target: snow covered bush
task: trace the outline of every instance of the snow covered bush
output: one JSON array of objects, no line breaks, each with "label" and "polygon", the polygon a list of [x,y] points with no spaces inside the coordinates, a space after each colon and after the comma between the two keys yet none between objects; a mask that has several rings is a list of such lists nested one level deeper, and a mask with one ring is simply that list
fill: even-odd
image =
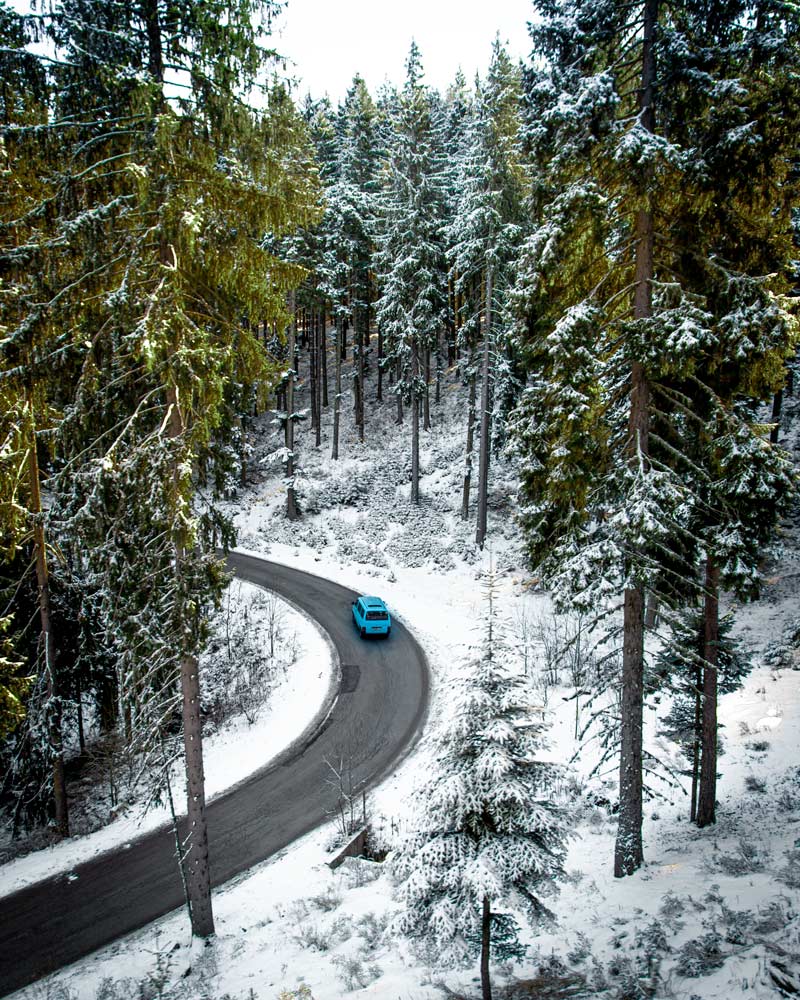
[{"label": "snow covered bush", "polygon": [[768,860],[768,855],[761,850],[758,845],[744,839],[740,839],[735,853],[720,855],[715,860],[720,871],[729,876],[740,877],[756,872],[763,871]]},{"label": "snow covered bush", "polygon": [[715,931],[710,931],[700,937],[686,941],[679,951],[675,970],[679,975],[690,978],[696,978],[710,974],[724,964],[725,956],[721,949],[721,940],[719,934]]},{"label": "snow covered bush", "polygon": [[337,955],[332,958],[332,962],[336,966],[340,980],[347,991],[353,991],[359,989],[364,989],[381,976],[383,971],[376,965],[365,966],[361,959],[355,956],[349,956]]},{"label": "snow covered bush", "polygon": [[412,938],[428,937],[435,943],[440,965],[466,963],[480,952],[482,977],[486,993],[489,955],[501,960],[524,955],[514,908],[535,925],[550,914],[542,899],[563,875],[564,845],[567,836],[563,811],[549,794],[560,769],[539,759],[546,727],[542,711],[531,703],[528,687],[504,640],[494,603],[494,579],[490,571],[487,578],[484,635],[477,657],[463,668],[454,681],[450,711],[432,740],[432,767],[415,800],[423,804],[407,840],[392,859],[403,909],[396,927]]}]

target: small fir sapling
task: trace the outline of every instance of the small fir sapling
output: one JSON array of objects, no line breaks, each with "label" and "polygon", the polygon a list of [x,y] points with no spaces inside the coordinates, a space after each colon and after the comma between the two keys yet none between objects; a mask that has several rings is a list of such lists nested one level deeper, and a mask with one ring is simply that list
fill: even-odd
[{"label": "small fir sapling", "polygon": [[541,709],[532,705],[521,667],[511,655],[496,607],[494,575],[490,569],[485,580],[486,607],[483,635],[476,657],[460,671],[454,684],[451,710],[432,739],[432,767],[417,800],[424,804],[405,843],[392,862],[405,908],[398,920],[398,929],[410,936],[434,942],[441,965],[465,963],[480,955],[483,998],[490,998],[489,961],[520,957],[523,953],[517,921],[507,909],[512,906],[534,924],[551,915],[542,899],[564,875],[565,842],[568,836],[563,809],[552,800],[551,791],[560,776],[560,768],[538,758],[545,743],[546,723]]}]

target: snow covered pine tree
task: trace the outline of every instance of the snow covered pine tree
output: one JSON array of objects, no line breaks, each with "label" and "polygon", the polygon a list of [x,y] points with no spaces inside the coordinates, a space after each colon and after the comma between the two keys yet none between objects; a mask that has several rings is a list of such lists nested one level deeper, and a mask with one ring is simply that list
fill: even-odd
[{"label": "snow covered pine tree", "polygon": [[531,703],[531,693],[521,669],[504,638],[502,623],[496,609],[494,576],[490,569],[486,575],[483,635],[477,656],[464,666],[456,678],[446,719],[432,737],[430,774],[414,798],[422,804],[406,843],[397,851],[392,865],[401,882],[397,891],[406,909],[398,924],[408,936],[431,938],[441,964],[461,964],[479,954],[483,1000],[491,1000],[490,958],[522,957],[517,924],[508,907],[521,911],[534,925],[550,915],[541,897],[553,891],[563,869],[567,831],[563,811],[552,798],[562,768],[540,759],[547,727],[543,710]]}]

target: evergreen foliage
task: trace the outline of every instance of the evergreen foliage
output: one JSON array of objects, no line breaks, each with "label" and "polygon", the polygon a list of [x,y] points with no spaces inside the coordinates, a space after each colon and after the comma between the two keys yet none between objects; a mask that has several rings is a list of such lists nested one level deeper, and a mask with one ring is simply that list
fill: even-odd
[{"label": "evergreen foliage", "polygon": [[[655,659],[650,683],[660,689],[663,683],[673,694],[673,701],[669,711],[661,721],[661,731],[679,745],[690,763],[694,764],[698,756],[701,737],[698,705],[702,698],[702,689],[698,682],[704,663],[704,622],[700,611],[694,611],[685,618],[677,618],[671,625],[663,646]],[[729,614],[720,619],[717,652],[718,688],[720,694],[730,693],[740,688],[752,666],[731,634],[734,616]]]},{"label": "evergreen foliage", "polygon": [[[716,579],[748,589],[758,575],[755,553],[773,531],[793,489],[791,467],[753,419],[753,407],[779,387],[785,359],[796,347],[796,329],[787,303],[790,232],[787,192],[768,181],[747,193],[740,162],[751,164],[750,175],[789,179],[794,154],[787,130],[761,98],[767,65],[783,80],[797,60],[796,30],[770,2],[726,5],[710,20],[703,4],[647,2],[639,4],[545,3],[533,36],[536,53],[548,62],[526,74],[526,141],[534,172],[530,199],[538,223],[523,252],[517,291],[520,343],[532,378],[515,415],[515,438],[522,463],[522,519],[532,558],[563,602],[602,614],[624,604],[622,788],[617,873],[629,872],[640,864],[641,742],[644,594],[679,604],[683,595],[702,589],[716,608]],[[786,96],[785,115],[796,122],[797,88]],[[738,477],[748,468],[749,488]]]},{"label": "evergreen foliage", "polygon": [[[204,642],[206,613],[219,597],[224,578],[214,550],[233,536],[213,504],[236,474],[242,423],[256,394],[264,394],[277,372],[257,331],[286,319],[286,295],[303,273],[270,251],[264,236],[279,237],[318,217],[316,173],[302,121],[281,83],[262,83],[274,55],[262,45],[274,7],[268,2],[178,8],[153,1],[129,7],[65,0],[35,19],[57,56],[39,61],[25,49],[24,19],[16,18],[18,50],[3,54],[23,74],[33,58],[43,84],[40,104],[5,90],[4,163],[15,182],[4,197],[0,222],[2,275],[3,439],[2,469],[3,541],[11,561],[32,523],[40,596],[47,594],[46,537],[59,543],[59,573],[82,591],[77,604],[93,623],[83,633],[107,636],[92,652],[97,663],[114,659],[115,690],[128,740],[143,748],[158,748],[175,709],[180,671],[185,706],[195,703],[183,681],[197,682],[196,657]],[[56,663],[47,665],[49,704],[58,705],[57,674],[75,676],[69,644],[59,639],[42,643]],[[55,499],[45,517],[37,503],[40,476],[35,458],[46,440],[51,450],[41,471]],[[196,784],[189,801],[202,803],[202,763],[188,779]],[[187,746],[199,754],[199,717],[195,710]],[[252,87],[262,90],[261,111],[246,104]],[[82,679],[75,691],[109,686]]]},{"label": "evergreen foliage", "polygon": [[391,116],[391,138],[378,228],[376,266],[381,295],[376,304],[376,317],[385,337],[387,366],[394,366],[397,373],[393,391],[412,407],[412,500],[419,500],[419,407],[427,388],[424,363],[446,322],[447,294],[443,232],[445,197],[441,125],[431,93],[424,83],[420,52],[413,43],[407,63],[407,78]]},{"label": "evergreen foliage", "polygon": [[414,829],[392,863],[400,882],[398,893],[406,908],[399,925],[409,936],[427,936],[434,942],[442,964],[469,962],[481,951],[485,899],[490,903],[492,956],[496,959],[521,956],[516,922],[508,907],[523,913],[534,926],[550,914],[542,898],[552,892],[563,870],[566,836],[565,815],[552,796],[561,768],[542,759],[547,727],[543,710],[531,702],[530,692],[507,640],[495,603],[493,572],[488,573],[485,582],[485,617],[482,640],[476,656],[457,674],[447,715],[431,739],[432,767],[416,798],[420,805]]}]

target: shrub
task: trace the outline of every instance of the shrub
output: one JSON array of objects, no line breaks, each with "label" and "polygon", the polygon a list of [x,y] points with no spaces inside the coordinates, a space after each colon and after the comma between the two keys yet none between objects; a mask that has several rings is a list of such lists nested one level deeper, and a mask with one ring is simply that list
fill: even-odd
[{"label": "shrub", "polygon": [[335,886],[330,885],[319,894],[310,898],[311,905],[324,912],[329,912],[337,908],[342,903],[343,897]]},{"label": "shrub", "polygon": [[379,946],[383,938],[388,923],[386,916],[378,917],[372,912],[367,912],[355,922],[355,928],[362,940],[361,952],[366,956],[374,952]]},{"label": "shrub", "polygon": [[382,975],[382,971],[378,965],[372,965],[365,967],[361,959],[355,956],[334,956],[332,960],[337,969],[337,975],[347,991],[365,988]]},{"label": "shrub", "polygon": [[721,941],[720,936],[714,931],[710,931],[701,937],[687,941],[679,950],[676,971],[679,975],[690,978],[696,978],[709,974],[724,965],[725,957],[720,947]]},{"label": "shrub", "polygon": [[762,853],[756,845],[741,838],[739,842],[737,854],[720,855],[717,859],[717,865],[724,874],[734,877],[741,877],[756,872],[763,871],[768,858],[767,853]]},{"label": "shrub", "polygon": [[790,889],[800,889],[800,846],[786,852],[787,864],[778,872],[778,878],[787,885]]}]

